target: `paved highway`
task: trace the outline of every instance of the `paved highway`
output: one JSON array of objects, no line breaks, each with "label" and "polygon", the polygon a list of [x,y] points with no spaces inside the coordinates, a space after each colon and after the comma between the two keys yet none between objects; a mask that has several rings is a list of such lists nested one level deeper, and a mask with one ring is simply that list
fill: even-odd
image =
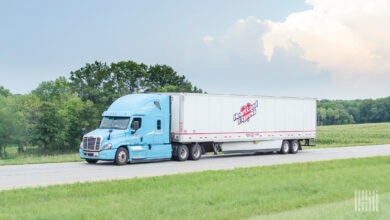
[{"label": "paved highway", "polygon": [[96,164],[87,164],[86,162],[64,163],[46,164],[20,165],[0,166],[0,190],[6,190],[19,188],[43,186],[68,183],[100,181],[102,180],[125,179],[137,177],[142,177],[168,175],[182,173],[197,172],[207,170],[225,170],[243,167],[266,166],[280,164],[286,164],[304,162],[329,160],[351,158],[357,158],[390,155],[390,145],[376,145],[374,146],[344,147],[339,148],[309,149],[301,151],[297,154],[293,155],[289,154],[285,155],[275,154],[249,155],[219,156],[207,156],[198,161],[188,161],[182,162],[168,161],[134,164],[130,164],[123,166],[116,166],[108,162],[100,162]]}]

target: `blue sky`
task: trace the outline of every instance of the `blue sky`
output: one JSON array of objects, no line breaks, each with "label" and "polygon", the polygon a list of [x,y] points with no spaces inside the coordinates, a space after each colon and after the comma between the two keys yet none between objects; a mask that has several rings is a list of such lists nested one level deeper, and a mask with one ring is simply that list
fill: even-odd
[{"label": "blue sky", "polygon": [[43,81],[54,80],[60,76],[69,77],[70,72],[96,60],[108,63],[129,60],[140,62],[150,65],[163,64],[171,66],[181,75],[185,75],[193,84],[209,93],[224,93],[293,96],[304,96],[335,99],[370,98],[382,97],[390,95],[390,55],[389,32],[382,27],[390,26],[390,6],[386,1],[374,0],[368,4],[361,0],[339,2],[335,0],[278,1],[245,0],[239,1],[211,0],[122,1],[72,1],[38,1],[10,1],[0,0],[0,84],[14,93],[27,93],[34,89]]}]

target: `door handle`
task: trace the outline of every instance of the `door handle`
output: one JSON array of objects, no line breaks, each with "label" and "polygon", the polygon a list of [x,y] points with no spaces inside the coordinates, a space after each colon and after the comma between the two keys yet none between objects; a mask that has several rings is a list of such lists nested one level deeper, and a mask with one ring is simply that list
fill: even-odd
[{"label": "door handle", "polygon": [[152,146],[149,144],[148,147],[150,151],[152,147]]}]

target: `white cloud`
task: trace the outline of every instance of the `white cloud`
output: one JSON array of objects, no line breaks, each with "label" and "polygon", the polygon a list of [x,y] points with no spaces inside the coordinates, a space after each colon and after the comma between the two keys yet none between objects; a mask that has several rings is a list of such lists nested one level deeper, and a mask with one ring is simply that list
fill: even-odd
[{"label": "white cloud", "polygon": [[349,85],[353,87],[374,88],[378,86],[383,86],[390,83],[390,28],[390,1],[386,0],[346,0],[342,1],[336,0],[308,0],[306,1],[314,7],[309,10],[297,13],[293,13],[288,16],[284,22],[279,22],[265,21],[271,30],[261,37],[265,48],[264,53],[269,61],[271,61],[276,48],[281,48],[288,51],[298,46],[303,52],[301,56],[307,60],[316,62],[322,69],[330,71],[333,77],[334,82]]},{"label": "white cloud", "polygon": [[252,62],[258,60],[261,55],[262,57],[263,46],[260,38],[258,37],[263,35],[265,31],[266,25],[264,22],[254,17],[249,17],[245,19],[240,19],[233,24],[227,31],[224,35],[215,37],[211,36],[205,36],[203,39],[204,44],[208,46],[211,52],[216,59],[223,60],[225,61],[231,59],[239,59],[243,61],[248,61]]},{"label": "white cloud", "polygon": [[[243,61],[250,64],[263,66],[259,74],[268,75],[279,71],[278,66],[294,65],[285,68],[285,72],[279,74],[291,77],[295,74],[311,74],[315,76],[329,72],[332,85],[328,85],[329,91],[337,89],[353,96],[353,91],[364,89],[374,90],[379,94],[389,95],[390,72],[390,0],[305,0],[308,4],[312,5],[311,9],[302,12],[292,13],[282,22],[277,22],[250,17],[236,21],[222,36],[206,36],[203,40],[208,49],[209,56],[221,63]],[[269,66],[264,65],[268,59]],[[287,61],[290,57],[293,63]]]}]

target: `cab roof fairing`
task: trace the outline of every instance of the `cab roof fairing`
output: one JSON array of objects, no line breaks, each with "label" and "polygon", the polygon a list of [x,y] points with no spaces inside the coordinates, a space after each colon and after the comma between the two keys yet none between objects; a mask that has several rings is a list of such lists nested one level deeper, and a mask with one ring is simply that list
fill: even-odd
[{"label": "cab roof fairing", "polygon": [[151,112],[154,108],[153,101],[161,101],[161,98],[165,95],[155,94],[130,94],[132,95],[127,95],[119,98],[113,102],[110,106],[107,111],[103,112],[102,116],[108,116],[129,117],[135,115],[146,115]]}]

